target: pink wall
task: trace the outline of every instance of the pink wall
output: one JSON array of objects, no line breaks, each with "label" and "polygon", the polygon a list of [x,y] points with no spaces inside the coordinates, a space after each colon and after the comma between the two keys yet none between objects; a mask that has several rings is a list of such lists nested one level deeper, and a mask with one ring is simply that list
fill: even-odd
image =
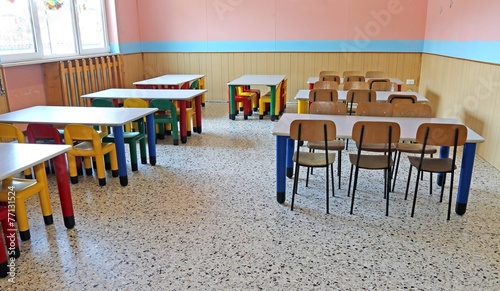
[{"label": "pink wall", "polygon": [[466,41],[476,40],[489,41],[496,41],[500,40],[500,31],[499,27],[498,14],[500,10],[500,1],[496,0],[476,0],[472,1],[458,0],[430,0],[428,6],[426,31],[425,40],[443,40]]},{"label": "pink wall", "polygon": [[[427,9],[427,1],[400,0],[256,0],[249,1],[239,0],[173,0],[169,1],[157,0],[138,1],[141,40],[146,42],[183,41],[258,40],[344,40],[353,39],[360,30],[369,34],[372,39],[389,40],[423,40],[425,32],[425,21]],[[130,23],[120,27],[120,41],[124,41],[122,35],[128,39],[137,41],[137,34],[133,28],[129,33]],[[138,9],[131,5],[120,2],[120,11],[125,14],[127,10]],[[134,14],[130,10],[127,14]],[[126,3],[134,0],[127,0]]]},{"label": "pink wall", "polygon": [[141,34],[140,32],[141,28],[139,15],[138,10],[144,8],[144,6],[148,6],[152,5],[151,2],[157,2],[159,1],[147,0],[149,1],[125,0],[115,0],[116,11],[116,18],[118,29],[117,28],[119,42],[123,43],[134,42],[141,42]]}]

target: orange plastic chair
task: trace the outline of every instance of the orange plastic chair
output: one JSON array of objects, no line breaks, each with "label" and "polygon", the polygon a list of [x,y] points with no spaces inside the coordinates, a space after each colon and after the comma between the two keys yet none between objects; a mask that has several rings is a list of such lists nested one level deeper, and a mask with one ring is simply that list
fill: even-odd
[{"label": "orange plastic chair", "polygon": [[[64,135],[65,143],[72,146],[72,149],[67,152],[67,157],[71,181],[72,185],[78,183],[78,177],[76,169],[76,157],[93,157],[95,161],[97,173],[100,187],[106,185],[105,169],[104,162],[104,155],[109,154],[112,173],[112,177],[118,177],[118,165],[115,144],[113,143],[103,143],[98,133],[91,127],[83,125],[70,124],[65,126]],[[87,158],[84,160],[85,168],[91,171],[92,165]],[[75,142],[80,142],[76,144]]]},{"label": "orange plastic chair", "polygon": [[[10,141],[15,140],[19,143],[24,143],[26,142],[24,134],[16,127],[12,125],[3,123],[0,123],[0,142],[12,142]],[[30,179],[32,179],[32,174],[30,169],[26,169],[24,172],[25,178]]]}]

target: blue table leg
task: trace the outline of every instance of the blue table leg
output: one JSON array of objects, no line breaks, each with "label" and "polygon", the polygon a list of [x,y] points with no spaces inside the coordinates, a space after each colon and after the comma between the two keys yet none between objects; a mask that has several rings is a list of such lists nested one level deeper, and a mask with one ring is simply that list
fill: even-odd
[{"label": "blue table leg", "polygon": [[473,170],[474,160],[476,148],[476,143],[465,143],[463,150],[462,163],[461,167],[456,204],[455,212],[459,215],[465,214],[466,210],[470,187]]},{"label": "blue table leg", "polygon": [[276,175],[277,203],[284,203],[286,196],[286,179],[285,175],[286,159],[286,143],[288,137],[284,136],[276,136]]},{"label": "blue table leg", "polygon": [[[442,158],[448,158],[449,156],[449,151],[450,151],[449,147],[443,146],[440,147],[439,157]],[[438,173],[437,176],[437,185],[441,186],[444,184],[443,177],[443,173]]]},{"label": "blue table leg", "polygon": [[293,176],[293,168],[294,164],[293,161],[293,157],[295,141],[292,139],[288,138],[287,140],[286,151],[286,175],[288,178],[292,178]]},{"label": "blue table leg", "polygon": [[156,132],[154,118],[154,114],[150,114],[146,116],[147,135],[148,145],[148,149],[150,161],[151,166],[152,165],[156,165]]},{"label": "blue table leg", "polygon": [[120,181],[121,186],[126,186],[128,183],[127,171],[126,162],[124,142],[123,128],[123,124],[118,126],[113,126],[114,142],[115,142],[116,152],[118,163],[118,169]]}]

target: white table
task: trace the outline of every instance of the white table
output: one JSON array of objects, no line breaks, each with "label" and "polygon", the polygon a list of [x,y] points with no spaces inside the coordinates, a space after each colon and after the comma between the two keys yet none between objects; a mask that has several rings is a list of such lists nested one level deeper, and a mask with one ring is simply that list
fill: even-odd
[{"label": "white table", "polygon": [[[455,119],[441,118],[419,118],[385,117],[353,116],[327,115],[288,113],[283,115],[275,126],[272,132],[276,137],[276,162],[277,202],[284,203],[286,196],[286,176],[292,177],[293,173],[293,163],[292,158],[294,150],[294,141],[289,138],[290,129],[290,125],[293,120],[300,119],[308,119],[312,120],[325,119],[332,120],[336,125],[338,138],[351,138],[353,125],[358,121],[390,121],[397,122],[401,128],[401,140],[414,141],[418,126],[423,123],[447,123],[462,124]],[[477,143],[483,143],[485,139],[470,129],[468,129],[468,134],[466,144],[464,145],[455,211],[458,215],[463,215],[466,211],[468,197],[473,169],[474,159]],[[448,156],[448,148],[442,149],[439,156],[444,157]]]},{"label": "white table", "polygon": [[[409,94],[417,96],[417,102],[422,103],[427,103],[428,99],[416,92],[398,92],[380,91],[376,91],[376,96],[377,102],[386,102],[389,96],[393,94],[398,95],[409,95]],[[308,113],[308,107],[309,95],[310,89],[301,89],[296,93],[295,99],[298,103],[298,113]],[[346,101],[347,91],[345,90],[338,90],[338,100],[344,102]]]},{"label": "white table", "polygon": [[[382,77],[384,78],[367,78],[365,79],[367,83],[370,79],[388,79],[392,82],[396,83],[398,86],[398,91],[401,91],[401,85],[403,85],[403,83],[400,79],[396,78],[388,78]],[[318,81],[319,81],[319,77],[314,77],[314,76],[308,78],[307,82],[309,86],[309,89],[313,89],[314,83]],[[343,84],[344,82],[344,78],[342,77],[340,77],[340,83]]]},{"label": "white table", "polygon": [[229,118],[235,121],[235,86],[243,86],[247,85],[252,86],[252,85],[259,86],[266,86],[270,87],[270,104],[271,120],[274,121],[279,114],[279,108],[276,108],[276,98],[279,98],[276,95],[276,87],[287,77],[284,75],[244,75],[228,83],[229,89]]},{"label": "white table", "polygon": [[[199,80],[198,89],[205,89],[204,85],[205,85],[204,79],[206,75],[202,74],[168,74],[132,83],[139,89],[189,89],[189,87],[185,87],[186,85],[195,80]],[[205,94],[203,93],[201,97],[201,104],[204,108],[205,104]]]},{"label": "white table", "polygon": [[195,99],[195,107],[197,126],[195,131],[201,134],[202,130],[201,94],[202,95],[208,90],[192,89],[194,90],[172,89],[106,89],[108,90],[99,91],[81,96],[81,98],[93,98],[120,99],[137,98],[150,100],[155,99],[165,99],[178,101],[180,116],[180,124],[181,142],[185,144],[187,140],[186,113],[186,101]]},{"label": "white table", "polygon": [[146,116],[147,128],[149,156],[151,165],[156,165],[156,153],[155,136],[154,113],[158,110],[155,108],[113,108],[91,107],[43,106],[35,106],[15,111],[0,115],[0,122],[7,123],[40,123],[56,125],[76,124],[93,125],[112,126],[115,138],[115,143],[119,169],[120,182],[122,186],[126,186],[128,182],[125,151],[123,133],[123,125]]},{"label": "white table", "polygon": [[0,180],[7,178],[31,167],[35,167],[36,179],[41,182],[47,183],[44,162],[50,159],[54,158],[54,163],[59,195],[60,199],[64,223],[66,227],[70,229],[74,227],[75,221],[68,175],[66,159],[64,154],[72,148],[68,145],[36,144],[14,143],[0,143]]}]

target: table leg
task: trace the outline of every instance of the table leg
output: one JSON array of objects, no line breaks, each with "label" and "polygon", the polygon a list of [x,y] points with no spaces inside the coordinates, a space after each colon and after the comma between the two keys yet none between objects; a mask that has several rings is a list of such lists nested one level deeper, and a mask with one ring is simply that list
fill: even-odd
[{"label": "table leg", "polygon": [[288,138],[287,140],[286,149],[286,175],[288,178],[292,178],[293,176],[293,168],[294,164],[293,161],[293,157],[295,141],[292,139]]},{"label": "table leg", "polygon": [[65,226],[69,229],[73,228],[75,225],[74,213],[71,194],[70,186],[68,177],[69,177],[67,169],[66,156],[62,154],[54,158],[54,163],[58,189],[64,222]]},{"label": "table leg", "polygon": [[314,89],[314,84],[313,83],[309,83],[309,88],[310,90]]},{"label": "table leg", "polygon": [[229,85],[229,119],[234,120],[235,120],[235,116],[236,114],[235,110],[236,106],[235,101],[235,86]]},{"label": "table leg", "polygon": [[276,104],[276,86],[269,86],[270,88],[270,115],[271,121],[274,121],[277,117],[278,116],[275,111],[278,110]]},{"label": "table leg", "polygon": [[156,132],[154,118],[154,113],[146,116],[147,135],[148,147],[150,163],[152,165],[156,165]]},{"label": "table leg", "polygon": [[202,96],[198,96],[196,97],[195,98],[195,112],[197,125],[196,126],[196,132],[200,134],[202,133],[202,114],[201,109],[203,105],[202,100]]},{"label": "table leg", "polygon": [[[439,157],[442,158],[448,158],[449,156],[449,147],[441,146],[443,147],[440,147]],[[445,181],[443,181],[443,173],[438,173],[437,176],[437,181],[436,181],[439,186],[441,186],[443,185]]]},{"label": "table leg", "polygon": [[308,101],[306,100],[298,100],[298,108],[297,113],[301,114],[305,114],[308,113],[307,106],[308,108]]},{"label": "table leg", "polygon": [[466,143],[463,149],[462,162],[458,187],[456,203],[455,212],[459,215],[465,214],[466,210],[469,193],[471,181],[473,170],[474,160],[476,148],[476,143]]},{"label": "table leg", "polygon": [[286,194],[286,178],[285,174],[286,160],[286,150],[287,136],[276,136],[276,176],[277,202],[281,204],[285,202]]},{"label": "table leg", "polygon": [[179,100],[178,102],[179,106],[180,118],[180,129],[181,141],[182,143],[186,143],[187,141],[187,135],[186,116],[186,101],[184,100]]},{"label": "table leg", "polygon": [[128,180],[126,162],[124,142],[123,128],[122,124],[118,126],[113,126],[113,131],[114,135],[116,152],[118,163],[118,169],[120,181],[121,186],[125,186],[128,184]]}]

